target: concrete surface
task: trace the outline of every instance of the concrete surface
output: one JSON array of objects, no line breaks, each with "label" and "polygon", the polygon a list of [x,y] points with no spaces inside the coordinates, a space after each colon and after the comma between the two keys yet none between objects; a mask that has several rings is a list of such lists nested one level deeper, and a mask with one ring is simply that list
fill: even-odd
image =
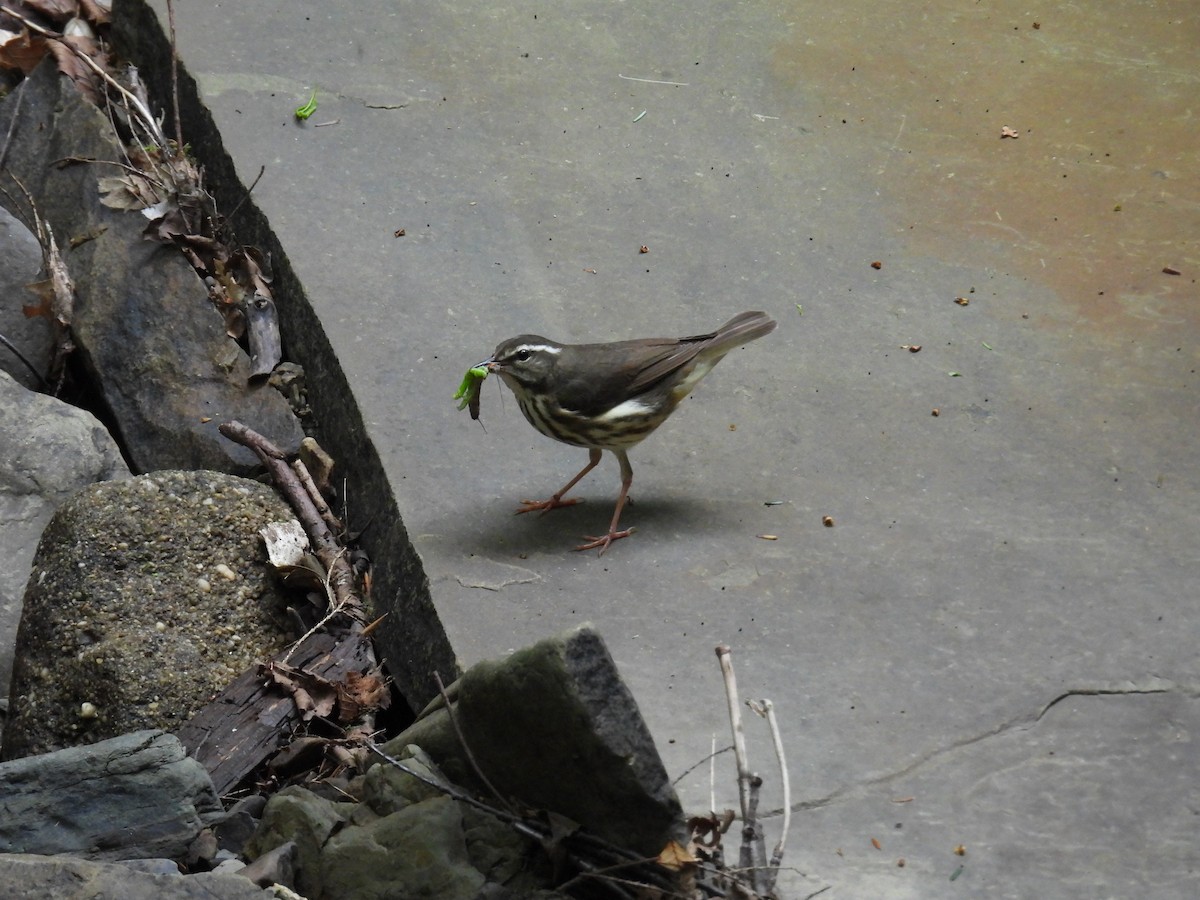
[{"label": "concrete surface", "polygon": [[[1183,5],[1091,1],[1039,11],[949,2],[567,3],[226,2],[176,4],[181,58],[198,79],[246,183],[267,167],[253,195],[272,221],[345,366],[429,573],[437,606],[463,663],[502,653],[585,619],[597,624],[639,702],[671,772],[683,773],[729,733],[713,645],[732,644],[742,693],[775,701],[789,754],[795,812],[786,861],[788,896],[873,897],[1193,897],[1200,894],[1196,516],[1200,471],[1196,434],[1200,170],[1193,118],[1200,24]],[[611,459],[579,487],[586,503],[541,519],[512,518],[519,498],[551,494],[586,458],[535,433],[496,385],[485,384],[482,431],[449,401],[463,371],[506,337],[528,330],[566,341],[694,333],[754,307],[774,313],[779,331],[726,359],[665,427],[634,452],[633,535],[601,558],[569,552],[577,536],[604,528],[619,484]],[[768,742],[754,729],[751,761],[767,777],[764,806],[781,804]],[[708,807],[707,765],[679,782],[685,806]],[[737,804],[729,754],[718,759],[717,804]],[[304,124],[291,115],[316,87],[319,110]]]}]

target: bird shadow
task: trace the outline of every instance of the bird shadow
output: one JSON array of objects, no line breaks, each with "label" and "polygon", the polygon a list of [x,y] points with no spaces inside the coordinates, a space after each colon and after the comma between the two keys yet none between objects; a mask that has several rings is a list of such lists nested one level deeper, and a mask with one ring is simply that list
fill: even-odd
[{"label": "bird shadow", "polygon": [[[607,532],[616,499],[597,496],[585,498],[584,502],[548,511],[517,515],[515,502],[511,514],[490,517],[486,524],[477,520],[477,530],[474,536],[480,543],[479,550],[486,552],[495,547],[515,548],[524,553],[557,552],[575,547],[585,535],[600,536]],[[636,528],[635,537],[644,540],[653,535],[671,539],[681,533],[699,535],[717,532],[734,521],[732,512],[724,511],[718,503],[679,496],[646,496],[642,499],[630,496],[622,513],[619,528]]]}]

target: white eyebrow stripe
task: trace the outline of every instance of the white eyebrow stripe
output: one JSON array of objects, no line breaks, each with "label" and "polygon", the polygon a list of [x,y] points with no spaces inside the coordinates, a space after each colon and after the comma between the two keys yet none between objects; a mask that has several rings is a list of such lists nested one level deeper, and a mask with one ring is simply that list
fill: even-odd
[{"label": "white eyebrow stripe", "polygon": [[543,352],[556,355],[560,353],[562,348],[548,345],[532,344],[522,344],[510,351],[514,354],[523,351],[536,352],[540,353]]}]

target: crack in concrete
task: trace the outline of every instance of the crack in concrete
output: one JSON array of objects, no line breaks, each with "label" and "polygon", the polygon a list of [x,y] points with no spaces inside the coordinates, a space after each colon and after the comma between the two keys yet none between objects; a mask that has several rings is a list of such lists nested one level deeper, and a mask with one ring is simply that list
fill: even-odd
[{"label": "crack in concrete", "polygon": [[[1167,693],[1178,689],[1178,685],[1168,681],[1155,678],[1153,680],[1162,685],[1153,687],[1139,687],[1135,685],[1128,688],[1111,688],[1077,689],[1068,690],[1054,698],[1042,707],[1030,724],[1036,724],[1057,704],[1071,697],[1080,696],[1099,696],[1156,694]],[[1185,689],[1183,693],[1192,693]]]},{"label": "crack in concrete", "polygon": [[498,592],[511,585],[533,583],[541,580],[541,576],[531,570],[507,564],[489,561],[489,566],[502,570],[489,577],[484,573],[458,574],[454,576],[457,583],[464,588],[485,590]]},{"label": "crack in concrete", "polygon": [[[816,810],[846,799],[857,799],[872,789],[909,775],[930,763],[985,740],[1017,730],[1029,729],[1041,722],[1051,709],[1068,698],[1079,696],[1113,696],[1162,694],[1176,692],[1192,698],[1200,697],[1200,686],[1181,685],[1152,675],[1148,682],[1141,685],[1131,682],[1125,687],[1074,688],[1060,693],[1041,706],[1035,713],[1012,718],[982,733],[966,737],[947,746],[932,750],[902,768],[832,792],[823,797],[793,803],[792,812]],[[782,808],[759,814],[765,819],[782,815]]]}]

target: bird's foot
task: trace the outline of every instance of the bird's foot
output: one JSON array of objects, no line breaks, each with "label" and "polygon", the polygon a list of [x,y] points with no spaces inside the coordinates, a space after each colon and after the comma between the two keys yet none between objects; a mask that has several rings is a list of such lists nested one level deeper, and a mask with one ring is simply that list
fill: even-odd
[{"label": "bird's foot", "polygon": [[586,543],[580,545],[574,548],[575,551],[581,551],[598,548],[600,549],[598,555],[602,556],[612,542],[619,539],[627,537],[635,532],[636,528],[632,527],[627,529],[618,531],[612,530],[603,537],[584,536]]},{"label": "bird's foot", "polygon": [[557,508],[571,506],[583,501],[578,498],[564,500],[557,496],[544,500],[535,500],[525,499],[521,500],[522,506],[513,514],[518,515],[531,512],[539,511],[544,514],[549,511]]}]

